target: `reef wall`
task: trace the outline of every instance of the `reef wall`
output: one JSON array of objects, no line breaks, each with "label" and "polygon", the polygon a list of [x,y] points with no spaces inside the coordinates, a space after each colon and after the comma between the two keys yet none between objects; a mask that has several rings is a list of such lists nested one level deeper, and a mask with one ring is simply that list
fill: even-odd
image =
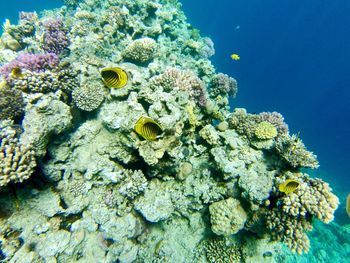
[{"label": "reef wall", "polygon": [[38,14],[21,12],[18,24],[5,23],[0,48],[0,57],[2,81],[0,85],[0,157],[0,259],[6,262],[276,262],[281,254],[280,244],[285,242],[292,251],[300,254],[309,250],[310,244],[306,233],[312,229],[312,221],[316,219],[329,223],[339,202],[327,183],[317,178],[310,178],[304,168],[317,168],[318,163],[315,155],[307,150],[299,137],[290,134],[281,114],[274,112],[251,114],[244,109],[229,110],[229,100],[237,95],[237,81],[226,74],[216,72],[209,59],[214,53],[214,43],[188,24],[177,0],[149,1],[143,0],[71,1],[61,8]]}]

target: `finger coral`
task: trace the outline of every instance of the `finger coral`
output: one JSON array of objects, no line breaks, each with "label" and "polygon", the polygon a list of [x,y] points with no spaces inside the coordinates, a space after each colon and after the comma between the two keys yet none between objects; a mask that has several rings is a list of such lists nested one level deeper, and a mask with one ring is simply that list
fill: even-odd
[{"label": "finger coral", "polygon": [[301,216],[313,215],[320,220],[325,223],[330,223],[334,218],[334,213],[337,208],[339,204],[339,200],[331,191],[331,189],[328,184],[317,178],[313,179],[303,175],[299,180],[303,178],[304,182],[300,183],[299,187],[292,193],[282,198],[282,207],[283,211],[291,215],[296,217]]},{"label": "finger coral", "polygon": [[44,51],[50,53],[60,54],[61,53],[67,48],[69,44],[68,31],[65,27],[62,20],[58,19],[54,18],[56,19],[50,19],[43,22],[44,32],[43,40],[42,45]]},{"label": "finger coral", "polygon": [[11,128],[11,122],[2,121],[0,124],[0,160],[1,158],[0,167],[0,187],[6,186],[9,182],[15,183],[22,182],[30,177],[34,170],[36,166],[36,161],[34,155],[34,153],[29,145],[24,145],[19,141],[17,137],[17,133],[15,129]]},{"label": "finger coral", "polygon": [[284,213],[278,210],[273,210],[269,212],[266,220],[267,224],[266,225],[270,232],[272,240],[276,240],[281,241],[287,245],[294,253],[302,254],[303,252],[307,253],[310,248],[310,241],[305,232],[312,230],[312,226],[310,221],[304,217],[295,217]]},{"label": "finger coral", "polygon": [[225,262],[230,263],[241,262],[241,258],[243,258],[242,252],[240,246],[235,244],[228,244],[230,243],[224,240],[226,239],[219,238],[215,238],[217,239],[213,239],[205,240],[202,245],[204,246],[204,251],[206,255],[208,262],[213,263],[223,263]]}]

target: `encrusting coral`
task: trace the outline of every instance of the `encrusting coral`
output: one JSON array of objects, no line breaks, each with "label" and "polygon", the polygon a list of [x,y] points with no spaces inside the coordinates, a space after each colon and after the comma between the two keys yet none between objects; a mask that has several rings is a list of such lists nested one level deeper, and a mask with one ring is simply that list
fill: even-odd
[{"label": "encrusting coral", "polygon": [[[248,113],[245,109],[238,108],[230,112],[230,99],[237,95],[237,80],[223,73],[217,73],[209,58],[214,52],[213,43],[190,26],[177,0],[134,1],[66,0],[66,6],[41,14],[21,13],[18,26],[5,21],[0,52],[0,72],[2,76],[0,107],[1,162],[0,187],[0,261],[63,262],[143,262],[269,262],[279,255],[281,242],[286,243],[293,252],[301,253],[309,251],[310,244],[307,234],[316,218],[325,223],[332,221],[339,202],[327,183],[300,172],[303,167],[317,168],[317,157],[307,150],[297,135],[289,135],[288,126],[279,112]],[[36,169],[38,175],[15,189],[16,199],[9,193],[13,183],[24,182]],[[292,187],[285,184],[293,179]]]}]

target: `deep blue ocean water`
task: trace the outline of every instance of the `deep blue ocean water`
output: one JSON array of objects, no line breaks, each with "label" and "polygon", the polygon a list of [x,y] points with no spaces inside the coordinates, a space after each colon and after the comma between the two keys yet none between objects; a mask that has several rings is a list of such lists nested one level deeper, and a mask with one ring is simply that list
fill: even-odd
[{"label": "deep blue ocean water", "polygon": [[[211,58],[217,70],[230,75],[237,79],[239,86],[238,97],[231,102],[232,107],[245,107],[249,112],[276,111],[282,113],[292,132],[300,135],[307,147],[318,155],[321,167],[313,174],[328,181],[340,197],[342,203],[336,216],[341,224],[350,223],[344,216],[344,197],[350,190],[349,180],[350,174],[348,166],[350,162],[350,15],[350,0],[327,1],[323,0],[288,1],[256,0],[182,0],[183,6],[190,23],[201,31],[202,35],[211,37],[215,44],[216,54]],[[10,1],[1,0],[0,22],[8,18],[15,23],[18,18],[18,11],[37,11],[62,6],[63,0],[42,0],[28,1],[24,0]],[[230,53],[238,53],[241,58],[238,62],[230,58]],[[349,258],[338,262],[350,262]]]}]

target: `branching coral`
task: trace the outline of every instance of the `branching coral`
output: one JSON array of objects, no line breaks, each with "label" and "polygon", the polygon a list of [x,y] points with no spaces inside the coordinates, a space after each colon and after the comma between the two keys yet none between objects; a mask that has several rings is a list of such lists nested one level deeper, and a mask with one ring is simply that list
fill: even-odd
[{"label": "branching coral", "polygon": [[284,212],[289,214],[295,217],[302,216],[312,215],[316,217],[325,223],[330,223],[334,218],[334,213],[337,208],[339,204],[339,200],[331,191],[331,189],[327,183],[318,178],[315,179],[307,177],[307,175],[301,175],[295,180],[303,180],[303,181],[296,190],[295,192],[289,194],[282,198],[282,208]]},{"label": "branching coral", "polygon": [[267,212],[266,226],[271,232],[271,238],[274,240],[279,240],[285,243],[291,248],[292,252],[296,252],[299,254],[309,251],[310,245],[306,232],[312,230],[312,226],[311,221],[314,216],[325,223],[330,223],[334,218],[334,213],[339,204],[339,199],[332,193],[328,184],[319,179],[313,179],[308,177],[307,174],[296,174],[288,173],[282,178],[288,177],[299,181],[300,183],[299,187],[292,193],[282,196],[276,206]]},{"label": "branching coral", "polygon": [[235,97],[237,93],[237,81],[233,78],[227,75],[222,73],[219,73],[213,77],[210,88],[209,92],[210,96],[214,98],[220,95],[225,97],[225,96],[229,95],[230,96]]},{"label": "branching coral", "polygon": [[42,45],[45,52],[59,54],[63,52],[68,46],[69,45],[68,32],[66,28],[65,28],[62,20],[58,19],[50,19],[43,22],[43,25],[45,29],[44,32],[43,41]]},{"label": "branching coral", "polygon": [[[9,83],[12,83],[12,78],[16,79],[24,71],[28,70],[32,72],[43,72],[48,69],[53,69],[57,67],[59,63],[59,59],[57,55],[52,53],[48,53],[46,54],[21,54],[14,60],[9,63],[4,65],[0,70],[0,74],[2,74]],[[20,73],[13,75],[14,70]]]},{"label": "branching coral", "polygon": [[11,127],[11,122],[2,121],[0,124],[0,160],[1,158],[0,167],[0,187],[6,186],[8,183],[12,182],[14,183],[21,182],[29,178],[34,171],[36,164],[34,153],[29,145],[24,145],[20,143],[17,137],[17,131]]},{"label": "branching coral", "polygon": [[278,137],[276,143],[276,147],[277,151],[284,161],[285,161],[290,165],[295,168],[304,167],[311,168],[315,168],[319,167],[316,155],[311,152],[307,151],[305,145],[297,135],[288,136],[288,135]]},{"label": "branching coral", "polygon": [[156,76],[151,79],[151,83],[155,85],[160,86],[166,91],[180,90],[184,90],[188,92],[191,97],[195,98],[198,103],[202,106],[204,106],[206,101],[205,86],[203,82],[191,71],[186,71],[175,68],[168,68],[163,74]]},{"label": "branching coral", "polygon": [[276,127],[279,134],[288,134],[288,125],[284,122],[284,118],[280,113],[276,112],[263,112],[259,114],[259,116],[261,119],[261,121],[265,121],[270,123],[275,127]]},{"label": "branching coral", "polygon": [[235,244],[231,244],[224,239],[220,238],[215,238],[217,239],[211,238],[213,239],[204,240],[202,246],[207,258],[208,262],[213,263],[239,263],[243,257],[242,253],[241,248],[240,246]]},{"label": "branching coral", "polygon": [[286,214],[279,210],[275,209],[268,212],[267,221],[266,227],[270,232],[272,240],[276,240],[281,241],[288,245],[292,252],[300,254],[304,252],[308,252],[310,248],[310,242],[305,232],[312,230],[312,226],[310,220],[303,217],[296,217]]}]

